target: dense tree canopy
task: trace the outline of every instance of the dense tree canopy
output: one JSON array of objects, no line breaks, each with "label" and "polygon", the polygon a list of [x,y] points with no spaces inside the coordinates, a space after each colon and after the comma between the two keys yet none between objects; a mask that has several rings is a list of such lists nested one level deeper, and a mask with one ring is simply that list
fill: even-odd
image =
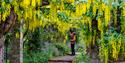
[{"label": "dense tree canopy", "polygon": [[124,51],[125,45],[125,37],[124,39],[125,33],[125,2],[123,2],[120,0],[0,0],[0,38],[7,33],[14,28],[14,25],[17,25],[22,26],[22,30],[20,30],[15,33],[16,38],[19,38],[20,36],[19,32],[22,31],[23,31],[24,35],[26,34],[24,33],[29,33],[28,31],[32,32],[36,31],[37,28],[40,28],[46,31],[46,27],[50,29],[48,33],[50,32],[51,28],[55,28],[54,31],[57,30],[59,34],[60,34],[64,37],[63,41],[65,44],[67,39],[68,40],[67,34],[70,28],[75,28],[78,35],[78,42],[83,42],[86,47],[86,49],[89,48],[96,46],[98,47],[99,58],[101,58],[101,61],[105,63],[107,63],[109,58],[116,60],[118,60],[120,54],[125,56],[125,49]]}]

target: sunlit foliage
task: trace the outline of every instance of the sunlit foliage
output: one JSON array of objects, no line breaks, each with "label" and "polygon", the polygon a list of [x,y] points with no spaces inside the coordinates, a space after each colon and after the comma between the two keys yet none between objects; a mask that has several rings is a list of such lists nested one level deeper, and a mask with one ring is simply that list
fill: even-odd
[{"label": "sunlit foliage", "polygon": [[[0,24],[5,21],[10,14],[11,10],[10,12],[11,7],[14,7],[14,10],[17,15],[18,15],[18,20],[16,21],[20,22],[23,18],[24,24],[24,29],[27,29],[33,32],[37,27],[41,27],[44,28],[45,26],[49,26],[50,24],[54,24],[55,27],[57,27],[58,31],[62,33],[64,36],[68,32],[70,28],[74,28],[78,30],[77,32],[80,32],[80,34],[79,38],[85,43],[86,47],[97,44],[94,42],[99,42],[99,47],[100,45],[99,52],[100,59],[106,63],[108,63],[109,56],[112,56],[113,59],[117,60],[120,52],[120,49],[124,49],[125,44],[123,42],[124,38],[122,38],[122,34],[124,37],[125,33],[125,2],[119,3],[118,0],[51,0],[49,1],[49,5],[45,6],[42,6],[42,0],[14,0],[4,1],[2,0],[0,11],[0,20],[1,18]],[[116,25],[118,20],[122,24],[118,26],[121,26],[121,32],[116,36],[112,33],[108,32],[110,31],[111,23],[114,22],[113,25]],[[121,7],[121,11],[120,20],[117,19],[117,11],[119,5]],[[92,23],[93,19],[97,21],[97,29],[93,31],[93,25],[92,27],[93,21]],[[108,39],[105,39],[105,34],[108,33],[110,34]],[[44,8],[48,8],[50,9],[45,12],[43,12]],[[99,38],[97,35],[97,34],[101,36]],[[125,51],[122,51],[122,53],[125,53]],[[100,35],[99,33],[98,31],[100,31]],[[112,10],[113,12],[113,13],[111,12]],[[98,10],[98,14],[97,12]],[[124,45],[121,45],[122,44]]]}]

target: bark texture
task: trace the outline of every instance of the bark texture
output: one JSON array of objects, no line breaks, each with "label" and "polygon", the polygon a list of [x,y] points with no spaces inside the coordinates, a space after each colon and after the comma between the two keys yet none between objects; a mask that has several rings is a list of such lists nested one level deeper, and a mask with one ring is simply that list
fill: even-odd
[{"label": "bark texture", "polygon": [[15,36],[17,35],[16,34],[19,27],[19,23],[17,21],[16,23],[11,31],[13,32],[11,32],[12,34],[11,42],[10,46],[11,45],[10,50],[9,54],[10,52],[9,57],[10,63],[20,63],[20,38]]},{"label": "bark texture", "polygon": [[5,39],[3,35],[0,39],[0,63],[3,63],[4,57],[4,41]]}]

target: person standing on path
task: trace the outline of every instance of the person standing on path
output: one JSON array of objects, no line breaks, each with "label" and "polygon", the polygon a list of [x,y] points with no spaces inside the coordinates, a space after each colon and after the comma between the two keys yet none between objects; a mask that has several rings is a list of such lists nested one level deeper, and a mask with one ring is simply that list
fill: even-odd
[{"label": "person standing on path", "polygon": [[72,30],[74,29],[70,29],[70,37],[71,49],[72,54],[70,55],[75,55],[75,47],[76,37],[76,33]]}]

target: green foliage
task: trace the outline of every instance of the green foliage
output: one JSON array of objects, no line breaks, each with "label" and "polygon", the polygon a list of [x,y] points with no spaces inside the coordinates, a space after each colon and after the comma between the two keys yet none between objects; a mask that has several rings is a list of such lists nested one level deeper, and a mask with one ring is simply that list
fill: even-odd
[{"label": "green foliage", "polygon": [[[100,47],[99,50],[99,54],[101,61],[101,62],[108,63],[109,59],[111,62],[112,59],[117,60],[118,60],[119,56],[119,54],[123,53],[123,51],[121,51],[124,46],[123,42],[124,42],[123,39],[124,39],[123,36],[125,35],[121,35],[121,34],[116,32],[115,29],[110,29],[109,31],[104,34],[102,39],[98,41]],[[122,43],[123,45],[121,45]]]},{"label": "green foliage", "polygon": [[42,29],[38,28],[37,29],[36,28],[34,32],[30,32],[33,34],[28,34],[27,39],[24,46],[25,49],[23,50],[25,50],[29,53],[33,51],[36,52],[36,51],[40,51],[41,45],[40,46],[41,38],[41,34],[40,30]]},{"label": "green foliage", "polygon": [[61,20],[66,22],[69,21],[69,17],[64,13],[63,12],[59,12],[58,14],[58,18]]},{"label": "green foliage", "polygon": [[48,15],[50,12],[50,8],[43,8],[45,7],[41,8],[40,9],[44,15]]},{"label": "green foliage", "polygon": [[91,60],[90,59],[87,55],[84,49],[83,48],[79,48],[78,51],[80,52],[77,56],[75,60],[74,59],[73,63],[90,63]]},{"label": "green foliage", "polygon": [[[9,1],[11,0],[3,0],[0,9],[0,13],[2,13],[2,18],[0,18],[1,19],[6,22],[6,17],[7,19],[10,14],[11,10],[10,9],[12,5],[14,8],[15,13],[17,14],[18,18],[19,21],[23,19],[24,19],[24,26],[25,24],[24,28],[34,29],[34,31],[33,32],[29,31],[28,34],[26,41],[24,44],[24,51],[26,54],[24,58],[25,62],[26,63],[47,63],[47,61],[49,58],[50,57],[55,56],[68,54],[70,50],[69,49],[67,46],[68,45],[63,44],[64,39],[67,34],[67,32],[70,27],[67,26],[71,24],[73,24],[71,25],[77,28],[77,27],[81,30],[77,30],[78,34],[78,42],[84,44],[81,46],[90,46],[91,48],[92,40],[90,39],[94,38],[92,35],[92,25],[93,23],[91,21],[94,17],[98,19],[100,17],[104,19],[104,21],[98,24],[104,23],[106,25],[105,29],[103,26],[99,31],[101,31],[101,39],[95,38],[98,39],[98,46],[100,46],[99,52],[100,54],[100,59],[102,59],[102,62],[107,63],[110,55],[111,56],[116,59],[119,53],[120,50],[120,53],[122,48],[122,53],[124,53],[124,45],[125,39],[121,34],[117,33],[113,30],[111,30],[107,31],[110,24],[111,19],[110,12],[113,6],[113,10],[115,10],[119,4],[119,3],[115,2],[113,3],[112,4],[113,0],[103,0],[103,2],[100,2],[96,0],[93,0],[93,4],[89,3],[87,3],[87,0],[74,0],[77,1],[72,3],[70,2],[65,2],[62,0],[49,0],[51,8],[40,8],[40,9],[36,6],[40,6],[38,3],[42,0],[24,0],[17,2],[17,0],[12,0],[12,2]],[[84,53],[82,52],[86,50],[81,49],[83,48],[78,48],[78,52],[79,50],[81,53],[77,58],[75,61],[76,62],[80,62],[88,60],[86,57],[85,51]],[[125,32],[124,26],[125,28],[125,19],[123,15],[121,18],[122,19],[121,21],[122,33],[125,33],[124,30]],[[97,9],[101,11],[103,11],[98,13],[97,17],[94,16],[96,12]],[[42,26],[43,24],[43,30],[35,28],[40,27],[40,22]],[[82,6],[76,5],[73,3],[77,3],[77,2],[82,4]],[[117,39],[122,39],[122,43],[120,42],[118,43],[119,40]],[[69,19],[69,15],[72,18],[74,19]],[[26,23],[27,21],[31,21],[28,24]],[[45,42],[50,45],[46,45],[44,44]],[[112,3],[111,9],[109,5],[110,4],[111,4]],[[83,18],[81,19],[77,19],[78,17]],[[18,32],[16,31],[20,32],[20,30],[14,31]],[[80,10],[85,10],[83,11],[78,11]],[[85,6],[85,8],[81,7],[84,6]],[[105,13],[105,16],[102,15]],[[83,16],[83,12],[85,12],[84,14]],[[123,38],[119,38],[119,36],[121,37]],[[94,3],[95,7],[93,5]],[[123,12],[125,11],[123,10],[122,10]],[[85,3],[80,3],[83,2]],[[62,12],[57,12],[60,11]],[[69,14],[68,16],[66,15]],[[1,20],[0,23],[1,25]],[[30,26],[27,25],[29,25],[30,23]],[[64,33],[59,33],[62,32]],[[122,46],[120,45],[123,44]],[[72,0],[68,0],[70,1]],[[59,21],[58,19],[59,17]]]},{"label": "green foliage", "polygon": [[48,53],[42,52],[39,52],[35,53],[31,53],[33,54],[29,56],[27,53],[25,57],[24,55],[24,63],[48,63],[48,61],[50,54]]},{"label": "green foliage", "polygon": [[64,6],[66,10],[71,10],[69,11],[75,12],[76,11],[76,7],[73,5],[69,3],[64,3]]},{"label": "green foliage", "polygon": [[45,27],[44,30],[40,28],[34,29],[36,30],[27,36],[28,38],[24,46],[25,53],[24,56],[24,63],[48,63],[48,59],[51,57],[56,56],[61,56],[69,53],[70,50],[69,49],[65,44],[62,43],[64,42],[60,42],[64,40],[60,39],[61,38],[62,38],[59,32],[56,31],[55,28],[54,28],[50,26],[49,27]]},{"label": "green foliage", "polygon": [[[58,43],[55,44],[47,43],[43,45],[41,49],[42,51],[37,52],[39,51],[35,52],[30,52],[30,54],[25,53],[24,56],[24,63],[48,63],[48,59],[54,56],[61,56],[69,53],[69,51],[70,51],[68,47],[65,47],[67,46],[61,43],[56,44]],[[41,62],[41,60],[42,60],[42,61]]]},{"label": "green foliage", "polygon": [[66,45],[62,43],[55,43],[54,45],[58,50],[60,54],[60,55],[64,55],[69,54],[70,50],[70,48]]},{"label": "green foliage", "polygon": [[4,59],[4,63],[10,63],[10,60],[6,59],[5,61]]}]

